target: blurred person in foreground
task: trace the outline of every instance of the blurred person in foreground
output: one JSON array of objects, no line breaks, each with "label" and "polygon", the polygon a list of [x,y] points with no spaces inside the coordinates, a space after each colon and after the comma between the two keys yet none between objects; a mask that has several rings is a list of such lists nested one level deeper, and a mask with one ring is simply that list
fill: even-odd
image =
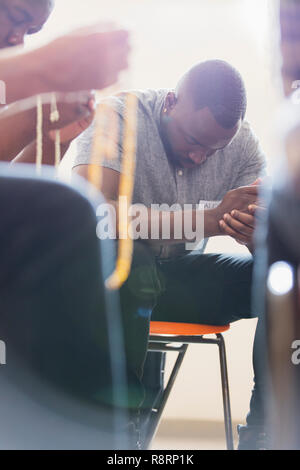
[{"label": "blurred person in foreground", "polygon": [[264,354],[265,364],[260,365],[269,369],[269,384],[264,396],[270,446],[274,449],[300,449],[300,416],[299,412],[300,374],[296,350],[300,337],[299,294],[300,230],[300,110],[299,106],[300,62],[300,0],[280,0],[280,39],[282,87],[285,98],[278,117],[277,132],[280,157],[274,171],[272,188],[264,193],[269,205],[268,212],[264,220],[259,226],[257,237],[257,243],[260,254],[256,268],[256,286],[255,299],[263,304],[265,309],[265,328],[262,334],[264,339],[262,346],[262,352],[266,343],[267,349]]},{"label": "blurred person in foreground", "polygon": [[[35,87],[36,93],[42,93],[47,91],[47,86],[53,83],[53,90],[63,92],[59,82],[69,75],[71,66],[73,76],[82,74],[80,90],[90,90],[86,78],[88,72],[92,72],[92,80],[98,89],[110,83],[118,69],[121,64],[119,59],[128,46],[125,32],[118,31],[93,35],[92,29],[89,33],[89,42],[86,35],[79,45],[78,37],[69,38],[65,37],[62,45],[62,39],[52,42],[52,46],[46,46],[45,55],[36,51],[26,54],[26,58],[19,57],[18,71],[22,71],[26,60],[25,70],[32,63],[34,68],[31,73],[30,80],[26,80],[26,76],[22,77],[24,82],[20,87],[24,86],[28,88],[25,93],[30,95],[30,86]],[[50,103],[43,104],[43,164],[50,164],[54,162],[54,150],[55,130],[60,128],[61,157],[65,154],[71,142],[90,125],[94,117],[94,98],[91,91],[83,91],[73,95],[71,101],[65,93],[57,93],[59,120],[54,123],[50,123]],[[23,103],[17,102],[4,108],[0,114],[1,119],[0,136],[1,145],[0,150],[0,161],[13,161],[17,163],[34,163],[36,158],[36,110],[34,105],[28,107]],[[54,8],[55,0],[0,0],[0,49],[22,48],[26,37],[35,34],[41,30]],[[0,79],[6,84],[7,99],[11,100],[10,96],[12,91],[11,79],[6,77],[7,72],[0,70]],[[95,65],[91,71],[88,60],[96,51],[95,62],[101,63],[103,67],[102,73]],[[76,79],[68,85],[69,91],[76,90]],[[44,67],[47,74],[42,75]],[[75,52],[78,47],[75,63]],[[36,90],[40,85],[40,92]],[[62,47],[65,48],[62,56]]]},{"label": "blurred person in foreground", "polygon": [[[111,339],[107,315],[113,304],[114,332],[118,327],[118,302],[115,295],[108,305],[103,280],[103,268],[107,276],[110,267],[102,265],[105,252],[111,253],[110,264],[113,260],[113,253],[107,245],[104,249],[96,235],[97,220],[95,214],[96,207],[102,200],[100,194],[91,200],[86,197],[87,187],[79,180],[73,189],[55,180],[53,172],[48,169],[39,179],[33,170],[21,165],[9,168],[3,163],[0,176],[1,208],[1,225],[0,320],[1,340],[6,342],[9,354],[7,363],[0,376],[10,378],[10,359],[17,355],[21,370],[27,369],[40,378],[46,388],[52,387],[82,402],[91,404],[102,417],[102,427],[99,431],[99,448],[114,448],[112,419],[108,420],[105,412],[116,407],[122,409],[130,407],[126,392],[126,365],[123,360],[121,332],[119,346],[121,351],[116,360],[117,371],[111,371]],[[0,54],[0,79],[5,81],[7,104],[41,93],[77,91],[95,88],[100,89],[115,82],[121,70],[127,67],[128,45],[128,33],[123,31],[110,31],[106,33],[96,31],[80,30],[29,52],[20,51],[16,48],[7,49]],[[20,14],[20,5],[25,6],[27,2],[2,2],[0,16],[3,22],[3,8],[19,4],[16,13]],[[43,443],[43,431],[31,428],[32,442]],[[129,397],[135,404],[142,400],[138,386]],[[59,440],[64,438],[56,434],[55,443],[44,442],[44,446],[62,446]],[[117,397],[114,393],[112,375],[120,381]],[[42,390],[31,390],[39,395],[39,399],[43,400]],[[10,447],[16,448],[17,443],[9,442]],[[16,432],[21,433],[24,428],[20,426]]]},{"label": "blurred person in foreground", "polygon": [[[296,365],[292,363],[292,343],[300,337],[298,296],[296,285],[293,292],[285,292],[286,296],[285,300],[279,294],[287,283],[289,274],[294,270],[294,283],[297,278],[296,274],[300,259],[299,237],[300,233],[300,129],[299,92],[295,89],[299,86],[300,70],[300,0],[280,0],[280,37],[282,90],[286,99],[279,113],[277,127],[277,137],[280,156],[272,176],[272,185],[265,185],[260,195],[268,209],[259,220],[256,236],[256,260],[254,272],[253,304],[255,309],[262,312],[259,331],[257,335],[255,352],[260,361],[255,360],[258,377],[265,377],[259,387],[261,392],[259,397],[263,412],[262,429],[254,428],[248,425],[239,427],[240,441],[244,449],[256,449],[258,442],[261,448],[278,449],[300,448],[300,419],[297,400],[300,390],[300,376]],[[280,290],[272,293],[273,286]],[[276,264],[280,262],[288,263],[290,268],[285,264]],[[270,285],[271,280],[275,282],[274,286]],[[269,277],[272,271],[275,277]]]}]

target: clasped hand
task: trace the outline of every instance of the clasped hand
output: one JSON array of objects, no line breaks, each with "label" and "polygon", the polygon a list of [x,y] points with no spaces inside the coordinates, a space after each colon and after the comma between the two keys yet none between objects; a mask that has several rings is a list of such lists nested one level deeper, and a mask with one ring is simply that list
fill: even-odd
[{"label": "clasped hand", "polygon": [[[248,246],[250,250],[252,250],[253,244],[253,237],[256,225],[257,218],[262,217],[266,210],[258,199],[258,192],[261,182],[260,178],[251,185],[250,187],[238,188],[238,190],[233,190],[232,193],[240,190],[242,192],[242,196],[245,204],[249,198],[247,206],[242,208],[240,207],[225,212],[219,222],[220,232],[229,236],[236,240],[240,244]],[[226,199],[231,191],[225,196],[220,208]]]}]

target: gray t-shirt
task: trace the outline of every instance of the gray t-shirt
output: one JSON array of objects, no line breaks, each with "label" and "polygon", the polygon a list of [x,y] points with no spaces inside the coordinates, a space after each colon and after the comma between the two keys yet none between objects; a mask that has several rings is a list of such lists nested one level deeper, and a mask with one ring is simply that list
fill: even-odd
[{"label": "gray t-shirt", "polygon": [[[195,204],[204,203],[207,208],[215,206],[217,202],[222,200],[224,196],[229,190],[253,183],[263,172],[265,167],[265,158],[260,148],[258,140],[253,133],[248,123],[244,122],[239,132],[232,142],[225,149],[218,151],[207,159],[204,163],[195,168],[189,169],[177,168],[168,158],[160,134],[160,117],[165,98],[169,90],[162,89],[158,90],[130,91],[138,96],[138,123],[135,184],[134,188],[133,203],[143,204],[149,208],[152,204],[166,204],[170,206],[174,204]],[[117,143],[118,155],[116,159],[103,161],[102,166],[121,172],[122,150],[122,124],[124,117],[124,100],[126,92],[104,100],[118,113],[120,128],[120,137]],[[91,126],[79,139],[77,155],[75,159],[74,166],[90,163],[94,126]],[[164,250],[164,256],[180,255],[185,246],[181,244]]]}]

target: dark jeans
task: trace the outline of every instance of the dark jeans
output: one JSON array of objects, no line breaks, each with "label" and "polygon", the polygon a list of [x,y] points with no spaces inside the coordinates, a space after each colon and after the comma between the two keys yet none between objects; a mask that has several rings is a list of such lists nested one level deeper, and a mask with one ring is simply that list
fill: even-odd
[{"label": "dark jeans", "polygon": [[[121,291],[123,311],[127,311],[126,305],[130,305],[131,311],[126,314],[136,318],[137,324],[144,325],[138,330],[132,330],[132,335],[128,343],[130,351],[128,356],[133,358],[132,362],[141,375],[146,354],[146,349],[149,320],[208,324],[215,325],[225,325],[241,319],[252,318],[258,314],[253,315],[251,311],[251,291],[253,260],[251,256],[228,256],[216,254],[200,254],[193,252],[180,258],[169,260],[159,260],[152,257],[149,250],[143,243],[136,243],[134,261],[130,278]],[[264,381],[264,374],[257,375],[259,358],[259,344],[261,340],[259,321],[256,335],[254,357],[255,384],[251,401],[251,408],[247,419],[248,423],[257,424],[262,424],[264,419],[264,412],[260,395],[260,389]],[[153,388],[155,382],[158,392],[161,385],[161,377],[157,370],[158,357],[149,358],[154,354],[149,352],[144,369],[144,382],[151,383]],[[152,374],[151,380],[146,376]]]}]

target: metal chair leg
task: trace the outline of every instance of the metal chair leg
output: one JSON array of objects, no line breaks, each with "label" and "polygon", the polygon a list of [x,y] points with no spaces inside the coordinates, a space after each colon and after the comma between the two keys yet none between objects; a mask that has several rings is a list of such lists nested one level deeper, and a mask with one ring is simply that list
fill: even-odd
[{"label": "metal chair leg", "polygon": [[[176,378],[184,357],[188,344],[194,343],[203,344],[217,344],[219,348],[219,354],[221,377],[223,402],[225,431],[227,448],[229,450],[234,450],[231,410],[228,377],[225,343],[222,334],[216,334],[216,339],[201,337],[194,341],[190,337],[178,350],[179,354],[166,387],[156,403],[151,416],[147,431],[148,438],[143,449],[147,449],[157,430],[162,414]],[[156,351],[176,351],[176,347],[175,349],[165,344],[154,344],[149,345],[149,350]],[[185,339],[177,337],[176,341],[180,342]]]},{"label": "metal chair leg", "polygon": [[226,352],[224,339],[222,334],[217,334],[219,350],[220,366],[221,371],[222,391],[223,398],[224,418],[227,448],[229,450],[234,450],[233,436],[232,427],[232,422],[230,401],[229,388],[227,367]]},{"label": "metal chair leg", "polygon": [[[186,352],[189,344],[186,344],[181,347],[166,386],[162,393],[155,404],[152,410],[147,432],[148,438],[144,445],[144,449],[148,449],[151,442],[154,438],[158,428],[164,409],[170,394],[175,382],[177,376],[180,369]],[[167,349],[161,344],[161,350]],[[160,346],[154,345],[155,351]],[[172,349],[168,349],[169,351]]]}]

